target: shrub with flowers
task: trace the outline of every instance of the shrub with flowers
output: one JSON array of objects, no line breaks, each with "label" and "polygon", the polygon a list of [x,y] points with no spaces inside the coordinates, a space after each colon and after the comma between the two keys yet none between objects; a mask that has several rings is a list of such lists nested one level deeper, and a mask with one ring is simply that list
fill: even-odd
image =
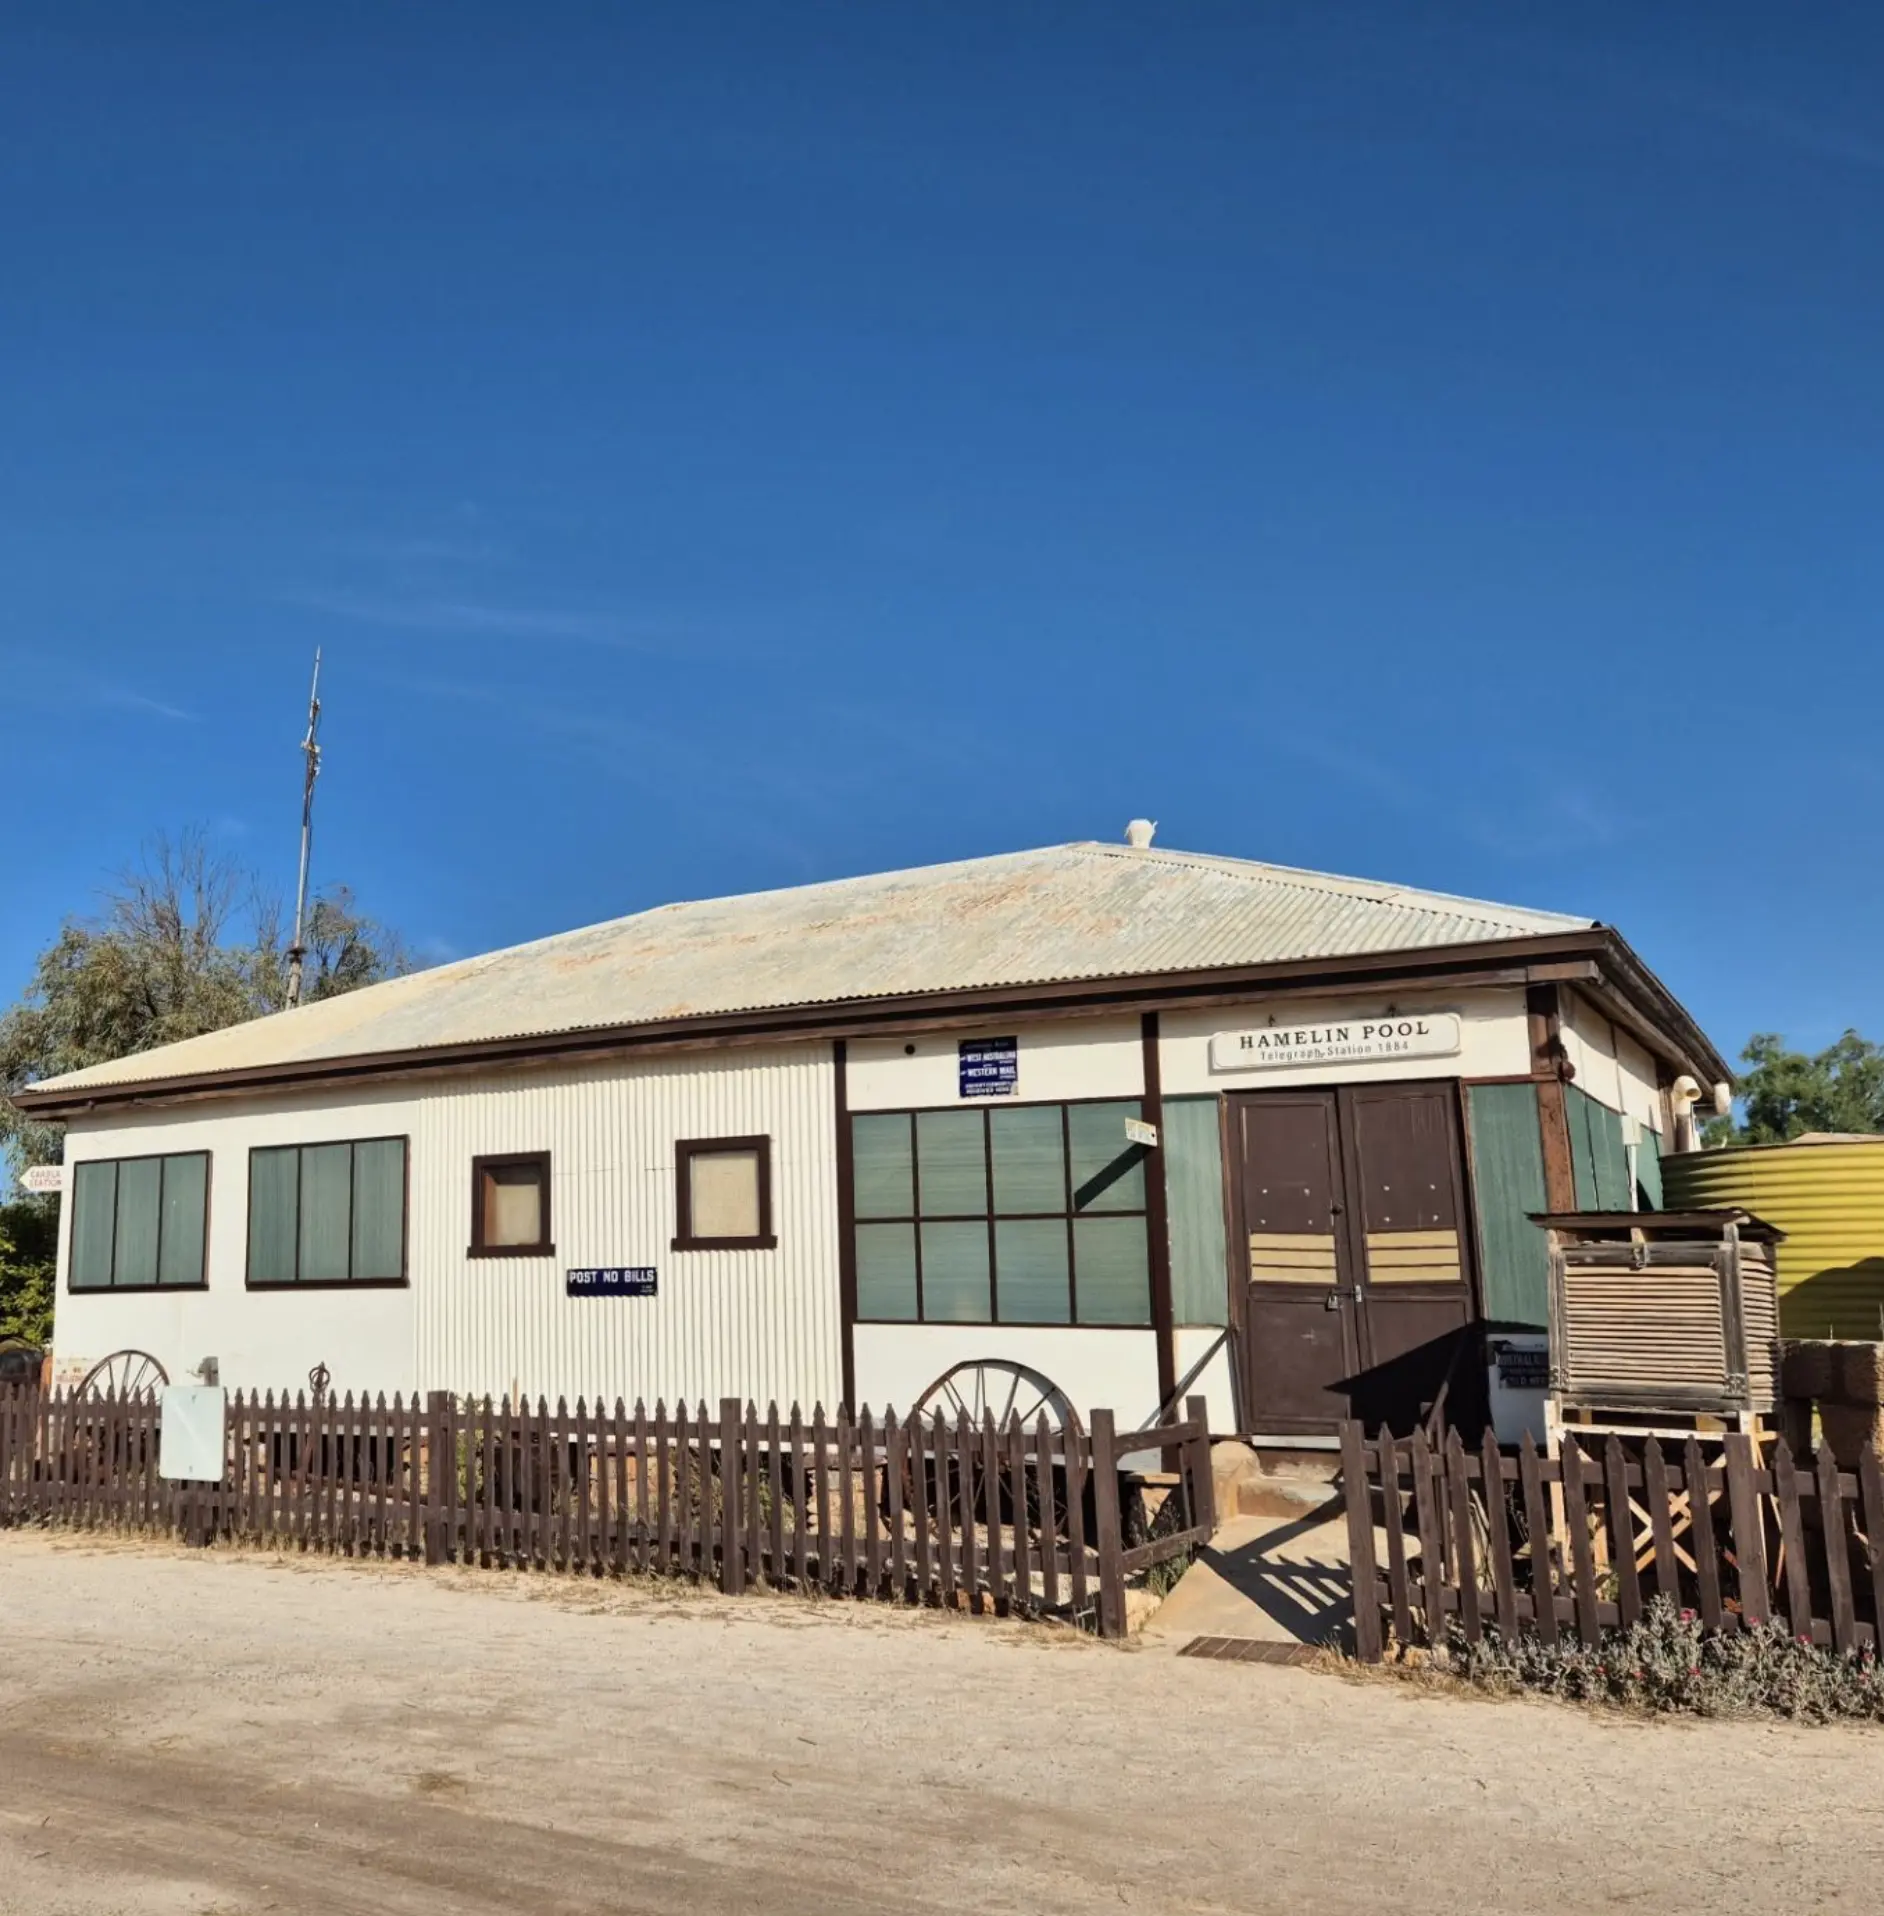
[{"label": "shrub with flowers", "polygon": [[1821,1648],[1775,1624],[1718,1633],[1706,1632],[1696,1614],[1659,1597],[1650,1602],[1641,1621],[1627,1630],[1607,1632],[1594,1648],[1567,1636],[1553,1647],[1532,1633],[1506,1639],[1490,1628],[1478,1644],[1469,1643],[1455,1623],[1446,1650],[1452,1672],[1474,1686],[1500,1694],[1534,1693],[1663,1713],[1682,1712],[1708,1716],[1760,1713],[1807,1721],[1853,1720],[1884,1721],[1884,1669],[1870,1646],[1849,1654]]}]

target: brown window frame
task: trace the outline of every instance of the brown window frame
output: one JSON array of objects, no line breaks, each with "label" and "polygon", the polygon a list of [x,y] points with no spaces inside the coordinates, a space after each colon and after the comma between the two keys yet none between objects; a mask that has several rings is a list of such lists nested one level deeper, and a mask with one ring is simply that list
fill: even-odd
[{"label": "brown window frame", "polygon": [[[201,1156],[204,1160],[203,1254],[200,1273],[194,1281],[174,1283],[131,1284],[74,1284],[72,1248],[68,1242],[65,1276],[66,1293],[80,1297],[188,1292],[209,1290],[210,1233],[213,1196],[214,1153],[207,1148],[197,1150],[126,1154],[114,1157],[75,1159],[68,1166],[72,1234],[76,1236],[76,1203],[80,1169],[91,1165],[121,1165],[154,1160],[162,1164],[173,1158]],[[116,1268],[118,1192],[115,1187],[111,1263]],[[160,1212],[158,1257],[161,1265],[161,1212],[163,1175],[160,1171],[159,1198]]]},{"label": "brown window frame", "polygon": [[[769,1135],[678,1140],[676,1144],[676,1232],[670,1247],[676,1252],[720,1250],[768,1250],[777,1248],[772,1205],[772,1142]],[[754,1152],[758,1161],[759,1233],[748,1237],[698,1237],[693,1234],[691,1211],[691,1164],[694,1156]]]},{"label": "brown window frame", "polygon": [[[253,1293],[274,1294],[409,1288],[411,1283],[411,1210],[412,1142],[410,1133],[327,1139],[323,1138],[302,1139],[276,1144],[249,1146],[244,1221],[244,1289]],[[257,1279],[253,1273],[253,1239],[252,1210],[256,1158],[263,1153],[293,1149],[298,1153],[328,1145],[395,1143],[401,1144],[403,1160],[400,1230],[400,1272],[396,1277],[327,1279]],[[298,1219],[301,1166],[297,1158],[297,1272],[300,1260]],[[351,1247],[351,1170],[349,1241]]]},{"label": "brown window frame", "polygon": [[[473,1258],[537,1257],[555,1256],[551,1210],[551,1152],[546,1151],[477,1155],[471,1160],[471,1240],[466,1255]],[[482,1200],[482,1182],[485,1171],[525,1165],[536,1167],[540,1173],[541,1204],[540,1209],[541,1231],[538,1241],[530,1244],[491,1245],[484,1242],[484,1206]]]}]

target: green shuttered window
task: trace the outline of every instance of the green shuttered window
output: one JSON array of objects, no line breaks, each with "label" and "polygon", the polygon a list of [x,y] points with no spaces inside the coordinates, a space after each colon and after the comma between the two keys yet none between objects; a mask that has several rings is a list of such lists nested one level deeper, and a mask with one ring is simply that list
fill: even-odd
[{"label": "green shuttered window", "polygon": [[406,1139],[394,1138],[251,1150],[250,1169],[248,1283],[254,1287],[358,1283],[398,1284],[405,1280]]},{"label": "green shuttered window", "polygon": [[1543,1330],[1547,1325],[1549,1260],[1545,1232],[1531,1221],[1531,1214],[1547,1210],[1537,1090],[1531,1083],[1473,1085],[1467,1092],[1472,1154],[1473,1193],[1479,1228],[1486,1317],[1492,1323]]},{"label": "green shuttered window", "polygon": [[1144,1148],[1126,1139],[1124,1123],[1141,1115],[1139,1100],[859,1114],[852,1121],[855,1256],[860,1320],[972,1323],[1150,1325],[1150,1280]]},{"label": "green shuttered window", "polygon": [[1172,1098],[1163,1102],[1162,1123],[1174,1322],[1180,1326],[1224,1326],[1229,1321],[1219,1102],[1215,1097]]},{"label": "green shuttered window", "polygon": [[205,1256],[209,1158],[206,1152],[78,1163],[73,1176],[73,1217],[68,1285],[71,1290],[201,1288],[206,1282]]},{"label": "green shuttered window", "polygon": [[1566,1104],[1578,1209],[1588,1211],[1626,1211],[1635,1208],[1629,1180],[1621,1116],[1573,1085],[1566,1087]]}]

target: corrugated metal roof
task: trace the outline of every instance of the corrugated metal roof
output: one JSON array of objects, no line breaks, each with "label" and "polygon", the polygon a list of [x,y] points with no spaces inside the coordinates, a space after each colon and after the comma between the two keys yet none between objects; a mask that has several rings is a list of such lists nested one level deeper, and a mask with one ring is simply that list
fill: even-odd
[{"label": "corrugated metal roof", "polygon": [[1170,850],[1079,843],[722,899],[673,904],[438,968],[46,1081],[33,1089],[60,1091],[443,1046],[964,989],[1006,987],[1390,952],[1583,929],[1593,921],[1242,860]]}]

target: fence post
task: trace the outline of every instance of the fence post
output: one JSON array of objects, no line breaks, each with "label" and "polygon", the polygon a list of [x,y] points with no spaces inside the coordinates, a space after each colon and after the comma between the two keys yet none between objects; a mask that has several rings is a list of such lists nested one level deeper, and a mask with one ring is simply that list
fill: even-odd
[{"label": "fence post", "polygon": [[[744,1525],[741,1517],[740,1474],[744,1405],[740,1398],[722,1398],[720,1405],[721,1480],[720,1536],[721,1540],[721,1592],[732,1597],[744,1593]],[[703,1485],[705,1479],[703,1454]]]},{"label": "fence post", "polygon": [[1209,1432],[1207,1398],[1194,1396],[1186,1401],[1186,1417],[1198,1425],[1198,1434],[1189,1447],[1192,1488],[1191,1524],[1214,1535],[1217,1524],[1214,1495],[1214,1476],[1211,1463],[1211,1442]]},{"label": "fence post", "polygon": [[[1374,1549],[1374,1523],[1363,1430],[1358,1421],[1344,1420],[1340,1427],[1341,1455],[1349,1538],[1356,1658],[1361,1662],[1378,1663],[1383,1659],[1383,1644]],[[1389,1522],[1394,1521],[1394,1512],[1389,1512]]]},{"label": "fence post", "polygon": [[1102,1637],[1119,1640],[1126,1635],[1122,1530],[1119,1504],[1117,1456],[1114,1415],[1109,1408],[1092,1412],[1092,1459],[1099,1583],[1099,1631]]},{"label": "fence post", "polygon": [[447,1455],[446,1433],[448,1394],[437,1390],[428,1392],[426,1402],[426,1474],[424,1532],[425,1562],[433,1566],[443,1561]]}]

